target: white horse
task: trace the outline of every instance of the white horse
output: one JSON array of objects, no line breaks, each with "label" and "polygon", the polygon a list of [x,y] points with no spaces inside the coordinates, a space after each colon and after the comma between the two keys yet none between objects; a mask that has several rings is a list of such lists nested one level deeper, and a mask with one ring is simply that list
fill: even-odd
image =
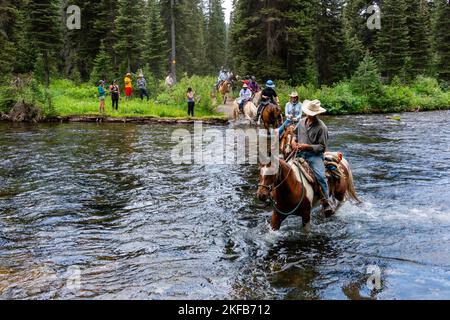
[{"label": "white horse", "polygon": [[[252,124],[257,114],[257,108],[253,102],[252,101],[248,101],[244,106],[243,110],[245,118]],[[238,120],[240,116],[240,111],[239,104],[237,100],[235,100],[233,104],[234,109],[233,112],[234,117],[234,121]]]}]

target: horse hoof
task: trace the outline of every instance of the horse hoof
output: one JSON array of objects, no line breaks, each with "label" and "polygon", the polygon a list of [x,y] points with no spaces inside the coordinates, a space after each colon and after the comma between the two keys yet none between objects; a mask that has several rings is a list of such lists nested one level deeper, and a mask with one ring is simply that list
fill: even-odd
[{"label": "horse hoof", "polygon": [[336,213],[334,209],[330,208],[328,208],[324,210],[324,214],[326,218],[329,218],[335,215],[335,213]]},{"label": "horse hoof", "polygon": [[303,227],[304,231],[309,233],[311,230],[311,223],[305,223],[307,224],[303,224]]}]

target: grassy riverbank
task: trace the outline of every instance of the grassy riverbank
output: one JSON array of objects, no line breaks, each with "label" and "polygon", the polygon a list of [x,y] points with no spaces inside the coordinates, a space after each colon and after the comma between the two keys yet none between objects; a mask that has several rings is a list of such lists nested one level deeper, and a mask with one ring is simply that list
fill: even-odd
[{"label": "grassy riverbank", "polygon": [[[424,111],[444,109],[450,109],[450,91],[439,85],[437,81],[431,78],[420,77],[408,85],[395,81],[388,85],[379,83],[366,83],[364,79],[357,79],[341,82],[331,87],[323,86],[318,88],[311,85],[293,87],[281,82],[277,82],[277,89],[283,107],[287,101],[289,93],[294,90],[298,91],[302,101],[306,99],[320,99],[330,115],[370,113],[388,113],[414,111]],[[187,105],[185,95],[188,87],[192,87],[196,92],[197,102],[195,112],[195,119],[203,120],[210,119],[223,119],[224,115],[217,111],[217,101],[222,101],[219,95],[216,100],[211,97],[211,89],[215,81],[215,77],[196,77],[184,78],[172,89],[167,89],[162,82],[149,82],[150,101],[141,101],[136,95],[131,101],[125,101],[122,96],[118,112],[112,109],[110,96],[106,97],[106,116],[111,118],[146,117],[182,119],[187,119]],[[0,112],[7,112],[11,108],[15,101],[22,100],[37,105],[42,108],[44,117],[90,116],[99,116],[97,92],[95,85],[87,83],[77,84],[68,80],[53,80],[48,91],[31,78],[21,87],[15,89],[7,88],[0,91]]]}]

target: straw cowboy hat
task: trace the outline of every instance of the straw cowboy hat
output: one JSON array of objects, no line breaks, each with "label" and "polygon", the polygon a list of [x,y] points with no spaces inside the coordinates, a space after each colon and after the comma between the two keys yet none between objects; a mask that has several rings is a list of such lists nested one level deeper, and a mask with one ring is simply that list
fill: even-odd
[{"label": "straw cowboy hat", "polygon": [[245,83],[244,82],[243,88],[246,89],[248,88],[248,85]]},{"label": "straw cowboy hat", "polygon": [[299,98],[299,94],[295,91],[293,92],[289,95],[289,97],[294,98]]},{"label": "straw cowboy hat", "polygon": [[132,76],[131,73],[128,73],[125,75],[131,77]]},{"label": "straw cowboy hat", "polygon": [[313,117],[326,112],[327,110],[321,107],[321,102],[318,100],[311,101],[307,100],[306,99],[303,103],[302,108],[303,113],[307,115],[308,116],[313,116]]}]

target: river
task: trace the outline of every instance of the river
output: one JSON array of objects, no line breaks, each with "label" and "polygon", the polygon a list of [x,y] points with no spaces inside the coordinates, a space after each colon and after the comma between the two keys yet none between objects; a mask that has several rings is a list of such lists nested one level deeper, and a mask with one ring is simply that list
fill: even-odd
[{"label": "river", "polygon": [[[254,197],[258,180],[257,165],[174,165],[171,161],[171,151],[175,144],[169,140],[174,129],[192,130],[192,126],[131,125],[125,124],[46,124],[32,125],[0,123],[0,299],[450,299],[450,111],[401,114],[401,121],[392,120],[382,115],[328,117],[324,119],[330,129],[332,149],[341,149],[352,164],[357,191],[364,201],[362,205],[346,203],[334,218],[327,219],[318,214],[314,215],[310,233],[302,231],[300,218],[290,217],[279,232],[271,232],[267,222],[272,212]],[[225,127],[212,127],[225,132]]]}]

